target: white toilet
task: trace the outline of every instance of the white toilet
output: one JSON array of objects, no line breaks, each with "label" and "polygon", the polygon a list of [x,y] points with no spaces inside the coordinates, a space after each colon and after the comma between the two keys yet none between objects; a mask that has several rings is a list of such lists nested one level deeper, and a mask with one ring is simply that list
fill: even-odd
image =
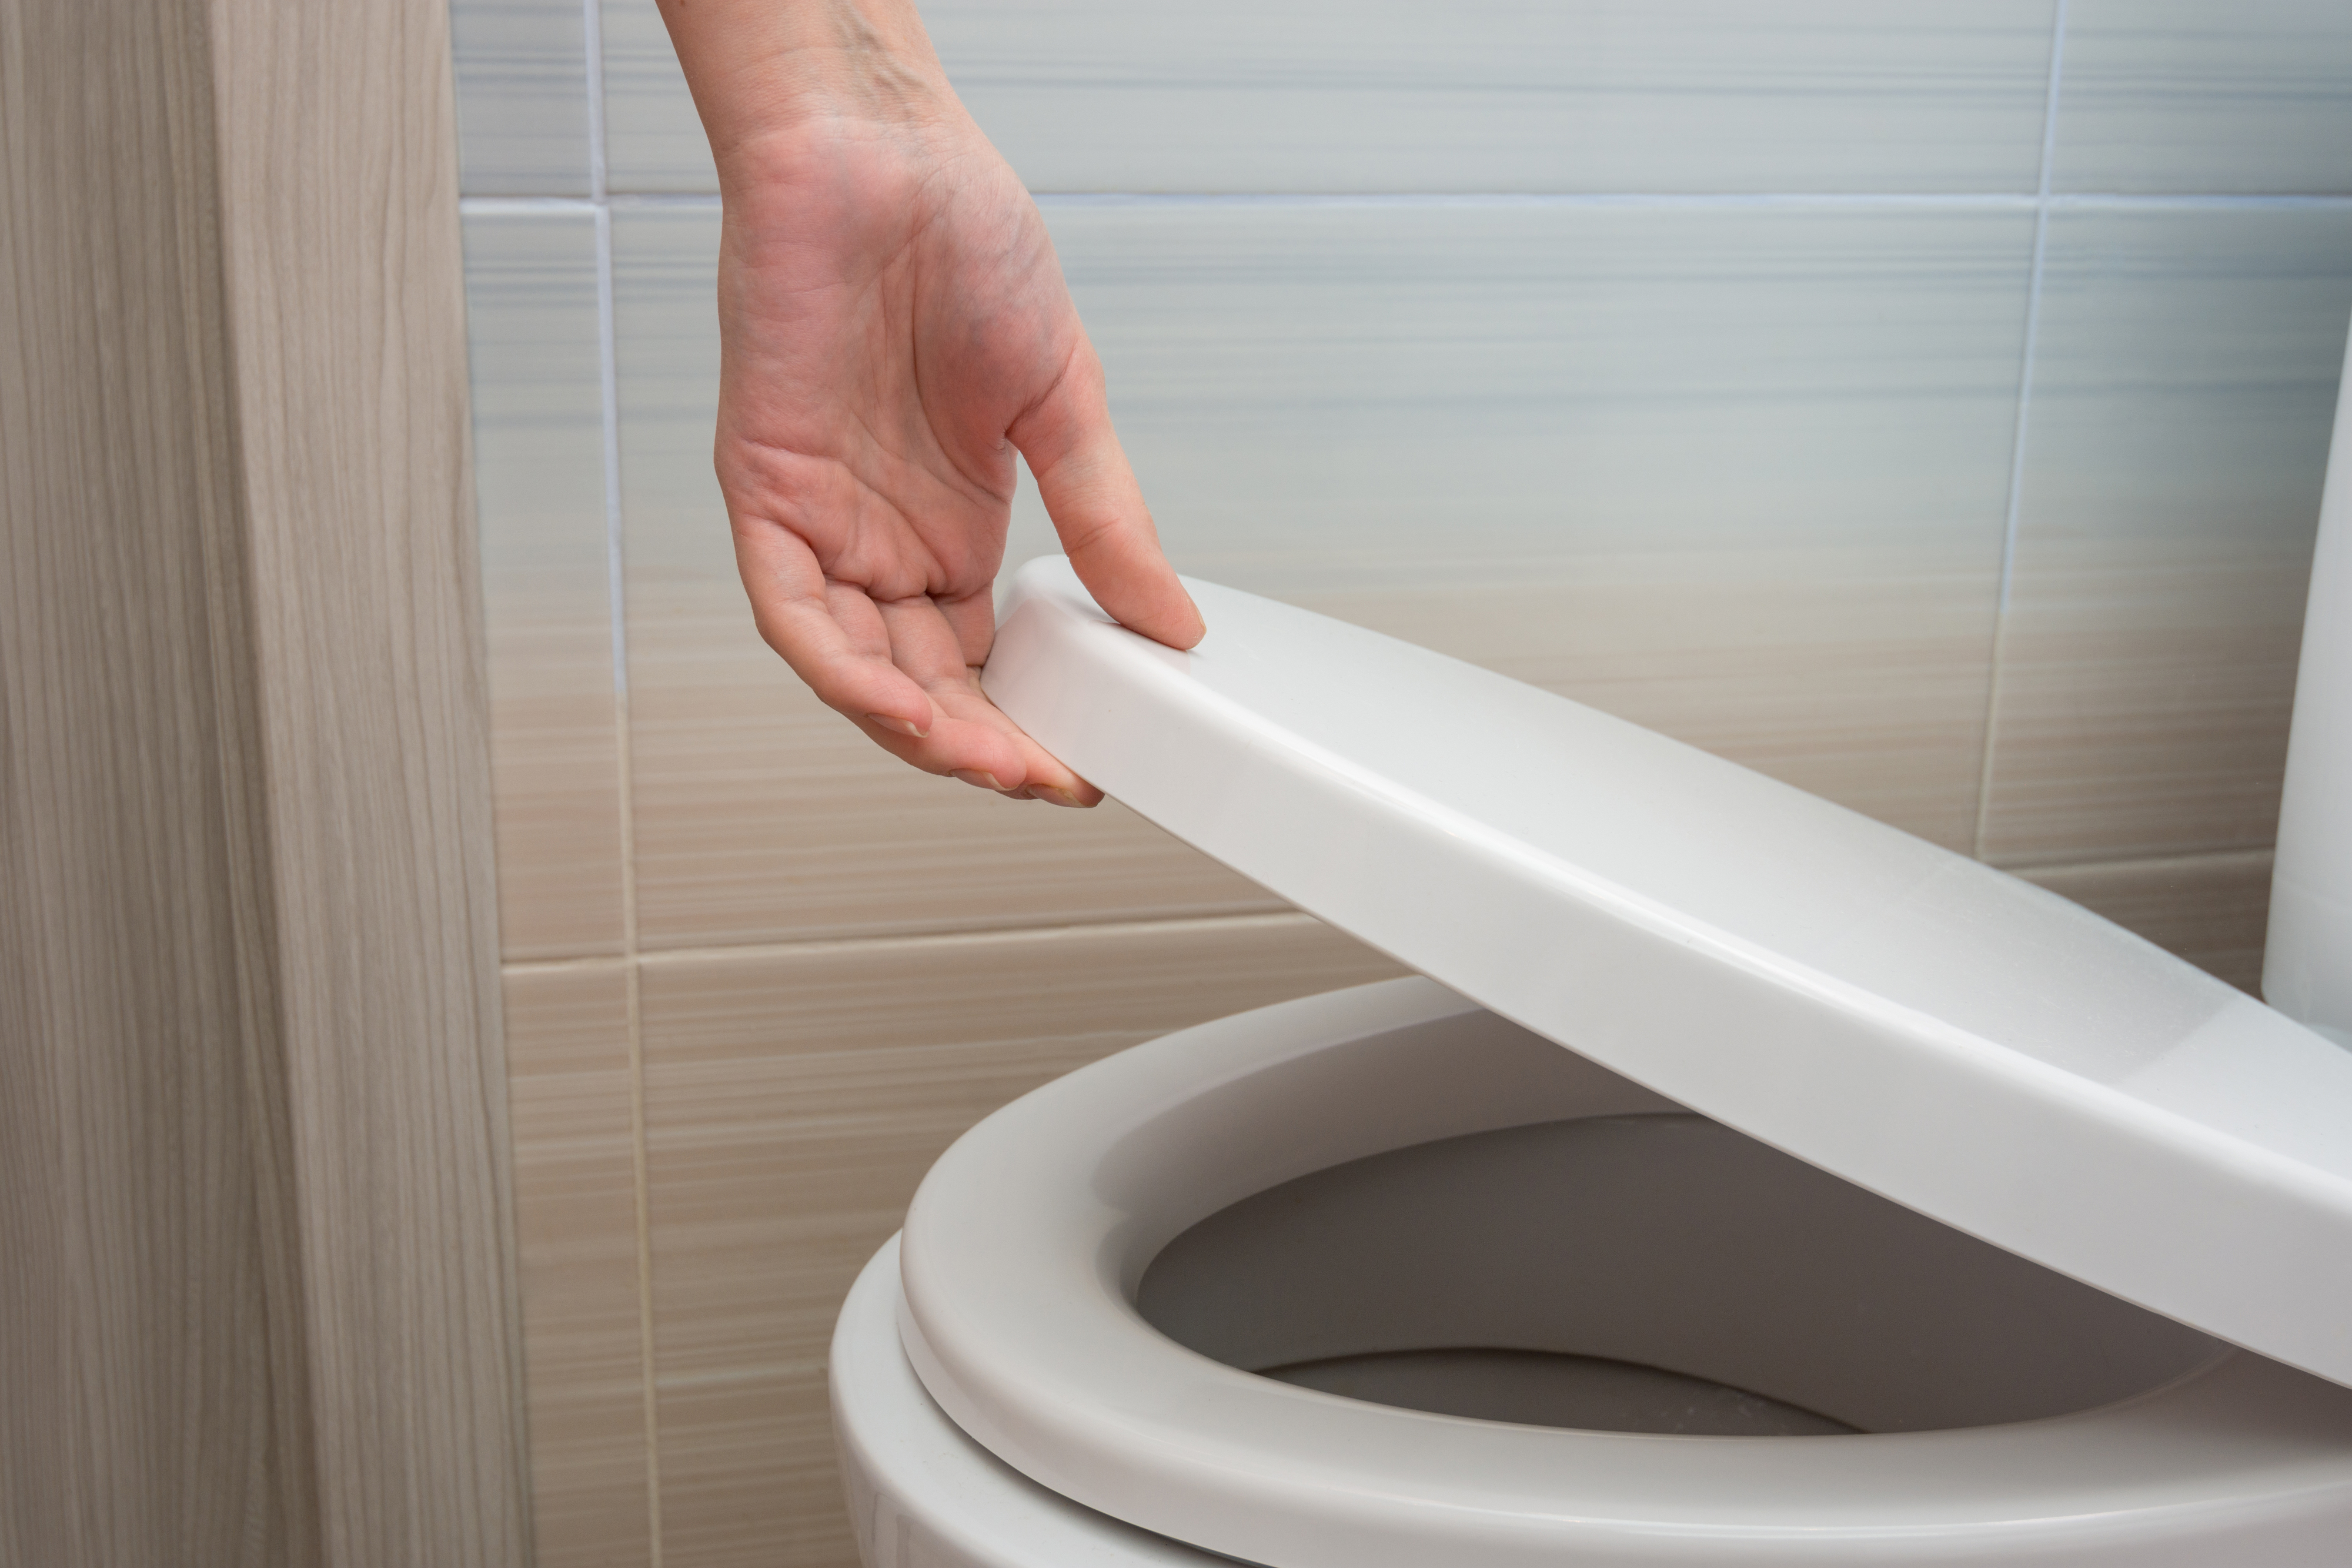
[{"label": "white toilet", "polygon": [[2352,1563],[2352,413],[2347,405],[2315,573],[2265,988],[2299,1023],[2053,895],[1725,762],[1499,676],[1284,606],[1195,583],[1212,636],[1186,655],[1112,626],[1057,560],[1023,572],[984,679],[999,704],[1048,747],[1145,816],[1426,975],[1286,1004],[1175,1034],[1082,1070],[990,1116],[945,1155],[843,1309],[831,1366],[838,1443],[868,1568],[1119,1568],[1240,1562],[1272,1568],[1531,1568],[1537,1564],[2111,1564],[2134,1568],[2340,1568]]}]

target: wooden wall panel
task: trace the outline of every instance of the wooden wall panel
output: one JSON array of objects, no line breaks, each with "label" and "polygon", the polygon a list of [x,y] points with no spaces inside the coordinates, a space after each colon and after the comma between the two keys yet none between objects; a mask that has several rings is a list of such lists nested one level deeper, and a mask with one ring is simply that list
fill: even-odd
[{"label": "wooden wall panel", "polygon": [[267,895],[257,872],[263,811],[239,539],[230,350],[220,299],[204,16],[192,5],[11,4],[0,5],[0,1561],[27,1564],[311,1563],[318,1553],[303,1308],[297,1275],[282,1060],[267,1047],[275,1006]]},{"label": "wooden wall panel", "polygon": [[326,1547],[334,1563],[455,1564],[519,1558],[525,1543],[520,1333],[514,1290],[488,786],[488,703],[467,445],[463,291],[446,6],[436,2],[215,0],[213,16],[227,313],[233,333],[279,948]]},{"label": "wooden wall panel", "polygon": [[0,0],[0,1291],[1,1557],[48,1568],[106,1564],[520,1564],[528,1553],[489,844],[486,718],[469,487],[446,9],[435,1],[178,0],[62,6]]}]

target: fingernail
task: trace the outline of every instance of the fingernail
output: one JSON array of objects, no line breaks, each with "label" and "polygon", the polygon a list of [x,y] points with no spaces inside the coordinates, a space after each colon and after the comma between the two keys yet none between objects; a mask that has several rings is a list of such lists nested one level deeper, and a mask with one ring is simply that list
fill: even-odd
[{"label": "fingernail", "polygon": [[1003,786],[992,775],[982,771],[968,769],[951,770],[950,776],[967,784],[1003,793]]},{"label": "fingernail", "polygon": [[927,735],[927,730],[903,718],[868,712],[865,716],[867,722],[911,737],[921,738]]},{"label": "fingernail", "polygon": [[1087,804],[1072,791],[1066,789],[1033,784],[1029,786],[1035,797],[1059,806],[1076,809],[1085,809]]}]

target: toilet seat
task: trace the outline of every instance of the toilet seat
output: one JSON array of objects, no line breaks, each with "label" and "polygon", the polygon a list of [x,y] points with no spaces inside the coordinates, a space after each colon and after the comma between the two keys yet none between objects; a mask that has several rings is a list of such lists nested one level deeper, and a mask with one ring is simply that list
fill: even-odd
[{"label": "toilet seat", "polygon": [[[1266,1009],[1136,1048],[1037,1091],[975,1127],[933,1167],[909,1211],[898,1254],[900,1345],[929,1398],[979,1448],[1087,1514],[1265,1568],[1533,1568],[1537,1564],[2103,1564],[2112,1568],[2315,1568],[2341,1562],[2352,1516],[2352,1053],[2078,907],[1933,845],[1609,716],[1394,641],[1209,584],[1191,583],[1212,632],[1191,653],[1154,645],[1108,621],[1059,560],[1022,571],[982,682],[1037,740],[1150,821],[1427,977]],[[1868,1420],[1758,1377],[1580,1339],[1600,1319],[1549,1318],[1562,1343],[1527,1344],[1509,1333],[1344,1347],[1329,1354],[1534,1352],[1679,1374],[1860,1430],[1798,1438],[1643,1436],[1436,1415],[1316,1392],[1272,1375],[1313,1360],[1200,1354],[1140,1306],[1155,1260],[1201,1256],[1201,1234],[1384,1170],[1442,1179],[1444,1146],[1577,1148],[1681,1148],[1610,1120],[1664,1114],[1755,1154],[1756,1192],[1795,1171],[1804,1223],[1861,1205],[1900,1223],[1836,1237],[1931,1235],[1884,1271],[1927,1289],[1891,1294],[1780,1368],[1832,1389],[2004,1374],[2048,1400],[1942,1398],[1943,1419]],[[2083,1364],[1967,1354],[1969,1311],[1998,1314],[2010,1270],[2064,1308],[2059,1349]],[[1770,1313],[1730,1296],[1682,1320],[1714,1354],[1766,1350]],[[1516,1187],[1461,1187],[1467,1202],[1605,1190],[1490,1160]],[[1715,1185],[1679,1212],[1695,1233],[1751,1190]],[[1641,1301],[1585,1281],[1576,1289],[1640,1330]],[[1375,1248],[1411,1186],[1366,1200]],[[1936,1248],[1975,1249],[1959,1273],[1925,1269]],[[1807,1256],[1776,1231],[1754,1261]],[[1602,1258],[1607,1227],[1561,1233]],[[1621,1232],[1659,1235],[1630,1199]],[[844,1410],[845,1452],[856,1458],[859,1412]]]},{"label": "toilet seat", "polygon": [[1294,1177],[1369,1155],[1492,1127],[1659,1109],[1658,1096],[1557,1051],[1529,1053],[1525,1034],[1423,979],[1405,979],[1286,1004],[1171,1036],[1073,1073],[982,1123],[935,1166],[909,1213],[902,1254],[901,1340],[913,1368],[940,1408],[985,1449],[1049,1490],[1130,1526],[1270,1568],[1530,1568],[1541,1563],[1905,1564],[1908,1562],[2316,1565],[2337,1561],[2352,1522],[2352,1391],[2252,1355],[2231,1354],[2150,1394],[2075,1415],[1960,1430],[1797,1439],[1662,1437],[1510,1426],[1363,1404],[1254,1376],[1184,1349],[1143,1321],[1133,1302],[1144,1270],[1171,1239],[1213,1212]]},{"label": "toilet seat", "polygon": [[1104,617],[1062,559],[1022,570],[982,680],[992,697],[1041,743],[1141,815],[1296,904],[1476,1002],[1710,1118],[1999,1247],[2290,1365],[2352,1383],[2352,1052],[2084,909],[1976,862],[1639,727],[1425,650],[1248,594],[1187,580],[1211,631],[1190,653],[1152,643]]},{"label": "toilet seat", "polygon": [[848,1506],[863,1563],[884,1568],[1209,1568],[1233,1560],[1148,1532],[1083,1507],[1021,1476],[958,1429],[932,1401],[908,1364],[898,1339],[898,1238],[894,1237],[866,1263],[845,1301],[831,1346],[828,1378]]}]

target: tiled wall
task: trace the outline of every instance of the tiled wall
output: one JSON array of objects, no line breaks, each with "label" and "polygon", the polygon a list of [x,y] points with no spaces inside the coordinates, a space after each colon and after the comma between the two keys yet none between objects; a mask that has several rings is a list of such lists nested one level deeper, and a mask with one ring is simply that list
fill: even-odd
[{"label": "tiled wall", "polygon": [[[931,0],[932,34],[973,111],[1037,193],[1109,376],[1122,432],[1179,566],[1442,647],[1664,729],[2041,880],[2246,983],[2253,977],[2305,569],[2352,289],[2352,12],[2336,0],[1497,0],[1441,7],[1408,0]],[[708,461],[716,351],[709,280],[719,217],[708,155],[650,0],[457,0],[482,518],[491,601],[503,900],[541,1564],[849,1564],[824,1420],[823,1351],[835,1301],[939,1147],[982,1112],[1051,1073],[1184,1021],[1386,972],[1386,965],[1109,805],[1087,817],[1006,802],[895,765],[808,698],[750,630]],[[1013,557],[1051,548],[1044,517],[1024,495]]]}]

